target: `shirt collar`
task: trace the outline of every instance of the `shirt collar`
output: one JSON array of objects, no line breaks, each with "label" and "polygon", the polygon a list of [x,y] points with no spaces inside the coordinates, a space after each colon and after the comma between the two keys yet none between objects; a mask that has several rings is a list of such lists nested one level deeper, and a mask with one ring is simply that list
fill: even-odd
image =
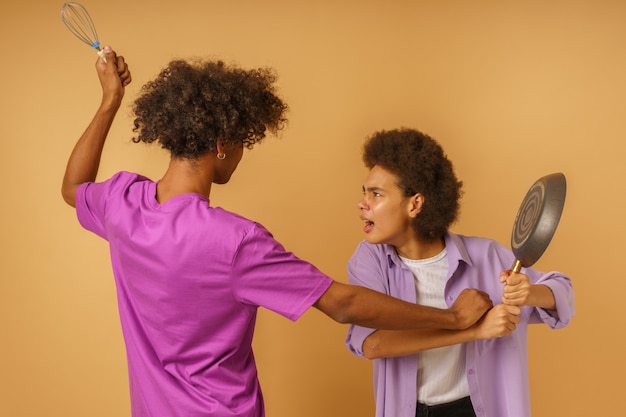
[{"label": "shirt collar", "polygon": [[[470,266],[473,265],[467,249],[460,236],[448,231],[446,234],[444,239],[448,257],[450,264],[458,264],[461,260]],[[388,268],[391,269],[397,265],[401,265],[402,263],[395,249],[392,245],[383,245],[383,249],[388,261]]]},{"label": "shirt collar", "polygon": [[451,232],[447,232],[445,236],[445,242],[448,253],[449,261],[457,263],[462,261],[471,266],[473,265],[470,256],[464,243],[460,236]]}]

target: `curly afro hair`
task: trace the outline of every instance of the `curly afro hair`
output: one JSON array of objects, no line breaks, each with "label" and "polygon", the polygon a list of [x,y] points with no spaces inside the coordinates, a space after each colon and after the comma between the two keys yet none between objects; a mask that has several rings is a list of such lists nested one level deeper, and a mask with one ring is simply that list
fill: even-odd
[{"label": "curly afro hair", "polygon": [[370,169],[377,165],[391,172],[399,178],[398,185],[408,197],[420,192],[424,197],[424,203],[421,213],[414,220],[413,227],[418,237],[427,240],[431,240],[443,237],[451,224],[457,219],[461,194],[462,182],[457,180],[451,161],[447,159],[440,145],[432,138],[425,134],[413,129],[402,128],[394,130],[378,132],[369,137],[364,146],[363,155],[363,160],[366,166]]},{"label": "curly afro hair", "polygon": [[156,79],[145,84],[133,106],[135,118],[133,131],[138,135],[131,140],[136,143],[140,142],[149,143],[156,141],[171,153],[172,158],[196,159],[205,153],[215,151],[217,141],[233,145],[241,143],[249,149],[264,139],[267,131],[275,134],[285,126],[287,106],[276,94],[274,84],[277,78],[273,70],[266,68],[247,70],[227,65],[221,61],[197,61],[173,60],[160,73]]}]

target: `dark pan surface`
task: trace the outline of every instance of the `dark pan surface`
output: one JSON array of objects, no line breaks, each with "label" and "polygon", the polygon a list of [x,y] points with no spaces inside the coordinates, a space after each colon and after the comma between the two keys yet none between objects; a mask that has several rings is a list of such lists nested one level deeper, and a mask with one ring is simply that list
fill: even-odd
[{"label": "dark pan surface", "polygon": [[530,188],[521,204],[516,217],[511,237],[511,247],[517,261],[513,269],[519,271],[519,268],[532,266],[543,254],[553,237],[561,217],[564,205],[566,193],[566,180],[563,173],[554,173],[538,179]]}]

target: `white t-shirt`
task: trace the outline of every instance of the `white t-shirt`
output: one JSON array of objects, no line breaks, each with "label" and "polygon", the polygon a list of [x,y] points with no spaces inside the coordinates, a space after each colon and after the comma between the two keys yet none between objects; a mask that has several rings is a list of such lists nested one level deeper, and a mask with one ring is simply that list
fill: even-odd
[{"label": "white t-shirt", "polygon": [[[469,389],[465,373],[465,354],[464,345],[458,344],[424,351],[418,354],[417,394],[418,402],[430,405],[435,405],[449,402],[465,397],[469,395]],[[414,260],[400,257],[402,261],[412,272],[415,278],[415,284],[417,296],[417,304],[444,309],[448,308],[444,299],[444,292],[447,279],[448,265],[446,248],[433,258]]]}]

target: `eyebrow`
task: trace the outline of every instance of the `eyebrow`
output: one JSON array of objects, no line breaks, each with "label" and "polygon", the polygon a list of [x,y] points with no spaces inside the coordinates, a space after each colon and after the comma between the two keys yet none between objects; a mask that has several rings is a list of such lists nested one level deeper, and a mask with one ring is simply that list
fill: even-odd
[{"label": "eyebrow", "polygon": [[384,189],[380,187],[367,187],[366,189],[363,185],[362,189],[365,193],[365,191],[370,192],[380,191],[384,191]]}]

